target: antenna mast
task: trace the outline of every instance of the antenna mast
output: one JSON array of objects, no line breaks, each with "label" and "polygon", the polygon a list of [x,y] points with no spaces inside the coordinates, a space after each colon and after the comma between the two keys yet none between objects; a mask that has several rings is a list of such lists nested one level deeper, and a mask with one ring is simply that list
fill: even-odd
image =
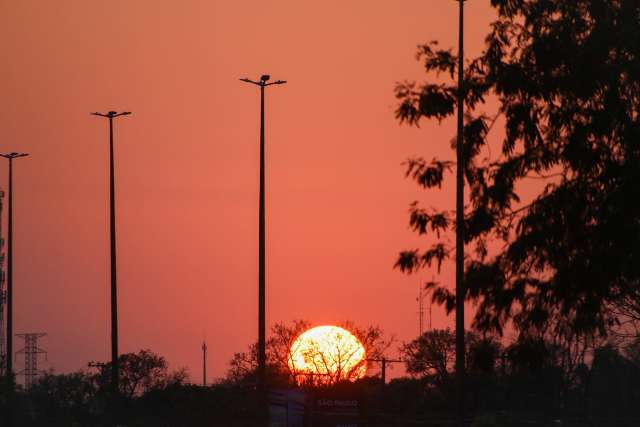
[{"label": "antenna mast", "polygon": [[203,341],[202,347],[203,355],[203,387],[206,387],[207,383],[207,350],[207,346],[206,341]]},{"label": "antenna mast", "polygon": [[432,328],[432,305],[433,301],[431,300],[429,300],[429,329],[431,332]]},{"label": "antenna mast", "polygon": [[[429,331],[432,331],[432,306],[433,300],[431,297],[429,300]],[[435,282],[435,277],[432,276],[432,282]]]}]

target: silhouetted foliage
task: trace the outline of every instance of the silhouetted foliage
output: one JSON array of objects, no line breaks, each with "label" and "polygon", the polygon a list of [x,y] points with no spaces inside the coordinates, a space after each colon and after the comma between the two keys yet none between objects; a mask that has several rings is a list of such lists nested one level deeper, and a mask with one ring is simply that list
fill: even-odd
[{"label": "silhouetted foliage", "polygon": [[49,372],[39,378],[29,391],[29,395],[32,403],[36,418],[49,420],[53,425],[56,421],[59,425],[89,425],[96,414],[102,412],[106,406],[106,396],[101,391],[93,375],[86,372],[78,372],[67,374],[56,374]]},{"label": "silhouetted foliage", "polygon": [[[442,385],[447,381],[454,370],[456,342],[454,332],[448,329],[435,329],[426,332],[421,336],[403,345],[400,349],[408,373],[413,376],[424,379],[433,384]],[[493,337],[481,337],[474,332],[466,331],[466,339],[468,350],[466,356],[467,371],[473,373],[493,374],[502,356],[503,348],[499,341]]]},{"label": "silhouetted foliage", "polygon": [[620,294],[618,299],[609,302],[607,306],[610,312],[610,315],[616,318],[618,322],[613,329],[614,334],[624,339],[637,340],[640,336],[640,287],[627,287],[624,292]]},{"label": "silhouetted foliage", "polygon": [[10,394],[11,390],[15,387],[15,375],[4,375],[0,377],[0,425],[3,423],[7,423],[6,419],[8,418],[10,409],[10,405],[13,406],[10,398]]},{"label": "silhouetted foliage", "polygon": [[595,353],[588,385],[589,405],[589,410],[592,416],[600,417],[618,418],[620,414],[629,413],[637,414],[638,402],[640,402],[640,390],[637,385],[640,381],[640,368],[622,355],[614,347],[606,346],[598,349]]},{"label": "silhouetted foliage", "polygon": [[[275,324],[271,329],[271,333],[266,342],[267,368],[267,376],[269,384],[284,386],[294,384],[295,376],[289,368],[290,349],[293,342],[299,335],[310,327],[310,322],[296,319],[290,327],[282,323]],[[248,351],[235,353],[229,363],[229,369],[226,376],[226,381],[235,384],[241,383],[254,384],[257,380],[258,357],[257,344],[250,344]]]},{"label": "silhouetted foliage", "polygon": [[[271,329],[271,333],[266,342],[267,358],[267,374],[269,385],[281,387],[295,385],[299,380],[299,373],[292,371],[289,363],[291,358],[291,347],[297,337],[305,331],[311,328],[310,321],[298,320],[289,326],[283,323],[277,323]],[[257,344],[251,344],[247,352],[235,353],[229,364],[229,369],[226,376],[226,381],[233,384],[243,383],[252,384],[256,382],[257,362]],[[378,327],[360,328],[348,320],[338,325],[353,333],[366,349],[366,358],[381,358],[395,338],[385,338],[382,330]],[[349,372],[345,372],[329,382],[334,383],[342,380],[349,376]],[[309,385],[316,384],[310,376]]]},{"label": "silhouetted foliage", "polygon": [[[143,393],[156,389],[162,389],[174,384],[180,384],[186,381],[188,375],[184,369],[173,372],[169,372],[167,363],[164,357],[158,355],[149,350],[141,350],[137,353],[130,353],[119,355],[120,392],[122,396],[129,399],[138,396]],[[111,362],[104,365],[100,370],[99,374],[96,378],[101,388],[106,388],[110,382],[111,368]]]},{"label": "silhouetted foliage", "polygon": [[[27,391],[19,387],[13,403],[16,426],[104,426],[109,424],[112,398],[109,385],[110,375],[110,364],[100,365],[99,370],[83,371],[66,374],[44,373]],[[128,425],[173,425],[159,423],[137,424],[132,421],[144,412],[141,398],[157,393],[162,394],[169,390],[183,387],[187,378],[185,370],[169,371],[165,358],[147,350],[142,350],[137,353],[124,354],[120,356],[121,393],[122,413]],[[155,408],[156,413],[167,408]]]},{"label": "silhouetted foliage", "polygon": [[[466,299],[478,303],[473,327],[501,333],[509,320],[522,331],[565,325],[578,335],[603,334],[619,320],[609,309],[637,293],[640,276],[640,185],[640,109],[640,31],[640,2],[611,0],[537,1],[491,0],[499,15],[488,34],[483,54],[466,65],[463,91],[467,112],[464,134],[465,177],[470,199],[465,214],[466,243],[475,247],[466,260]],[[457,87],[453,82],[434,83],[434,79],[422,85],[410,82],[398,83],[395,93],[400,103],[395,115],[402,124],[418,125],[422,119],[442,120],[454,115]],[[452,249],[439,240],[427,251],[413,250],[402,252],[396,265],[407,273],[446,260]],[[424,188],[441,187],[447,160],[411,159],[407,165],[407,174]],[[418,56],[428,73],[455,75],[457,56],[433,43],[419,47]],[[412,204],[410,226],[420,234],[451,230],[453,213],[431,211]],[[498,150],[489,148],[488,133],[500,115],[504,120],[504,136]],[[434,300],[452,309],[454,296],[447,288],[434,285]],[[530,201],[521,196],[524,181],[540,183],[539,190]],[[486,99],[496,99],[499,109],[489,116],[482,112]]]},{"label": "silhouetted foliage", "polygon": [[409,343],[402,346],[400,350],[408,373],[418,377],[429,377],[433,379],[434,383],[442,383],[449,374],[453,366],[455,359],[455,334],[448,329],[444,330],[434,330],[426,332],[422,335]]},{"label": "silhouetted foliage", "polygon": [[466,342],[467,347],[466,356],[466,364],[467,372],[474,374],[485,374],[489,375],[494,374],[500,365],[502,356],[504,350],[502,345],[496,337],[490,336],[481,337],[472,333],[467,333]]},{"label": "silhouetted foliage", "polygon": [[[562,390],[565,374],[556,355],[556,344],[540,337],[522,337],[503,350],[494,339],[469,333],[467,405],[473,415],[475,425],[534,426],[558,425],[553,420],[562,419],[562,425],[627,426],[638,425],[637,409],[640,399],[637,384],[640,380],[640,368],[634,361],[637,349],[629,346],[622,355],[614,346],[602,346],[595,350],[592,364],[581,365],[581,381],[569,386],[564,396]],[[253,384],[220,382],[204,387],[176,381],[150,381],[154,386],[141,388],[123,400],[122,415],[123,425],[128,427],[143,426],[165,427],[188,426],[252,427],[264,423],[259,419],[261,398]],[[307,410],[315,399],[357,399],[362,424],[374,426],[450,425],[455,409],[455,388],[452,376],[445,372],[441,383],[436,383],[428,376],[394,379],[383,388],[377,378],[367,377],[354,382],[343,381],[323,387],[305,388]],[[13,405],[18,427],[47,426],[109,426],[108,395],[102,387],[100,373],[91,371],[62,374],[47,373],[29,390],[18,389]],[[431,336],[446,337],[445,330]],[[154,355],[149,360],[160,360],[160,356]],[[164,373],[151,377],[164,378]]]}]

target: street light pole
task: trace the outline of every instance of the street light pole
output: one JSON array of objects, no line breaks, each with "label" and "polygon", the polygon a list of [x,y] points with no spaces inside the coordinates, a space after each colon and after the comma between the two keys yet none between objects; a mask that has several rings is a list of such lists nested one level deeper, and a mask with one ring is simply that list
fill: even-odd
[{"label": "street light pole", "polygon": [[118,394],[119,372],[118,347],[117,296],[116,253],[116,232],[115,209],[115,193],[114,160],[113,125],[113,119],[117,117],[131,114],[131,112],[120,112],[110,111],[106,114],[95,112],[90,114],[102,117],[108,118],[109,124],[109,147],[110,161],[109,165],[110,181],[110,254],[111,276],[111,351],[112,355],[111,384],[114,393]]},{"label": "street light pole", "polygon": [[260,116],[260,174],[259,207],[259,287],[258,306],[259,318],[258,333],[259,337],[258,342],[258,384],[261,389],[265,388],[266,345],[265,294],[265,171],[265,149],[264,126],[264,93],[266,86],[286,84],[286,81],[279,80],[268,83],[270,75],[262,75],[259,81],[255,81],[245,78],[239,80],[259,86],[260,88],[260,103],[261,107]]},{"label": "street light pole", "polygon": [[465,367],[465,351],[464,322],[465,310],[464,306],[465,300],[464,267],[464,245],[465,241],[464,218],[464,152],[463,148],[464,140],[464,124],[463,120],[464,108],[464,6],[464,0],[457,0],[459,4],[459,42],[458,65],[457,114],[457,134],[456,155],[457,159],[456,178],[456,300],[456,358],[455,362],[456,370],[457,409],[458,425],[463,427],[465,416],[464,393]]},{"label": "street light pole", "polygon": [[13,318],[13,160],[17,158],[29,156],[27,153],[21,153],[11,152],[13,153],[0,154],[0,156],[9,160],[9,180],[8,203],[8,231],[7,254],[7,329],[6,340],[7,340],[6,374],[11,384],[13,384],[11,378],[13,374]]}]

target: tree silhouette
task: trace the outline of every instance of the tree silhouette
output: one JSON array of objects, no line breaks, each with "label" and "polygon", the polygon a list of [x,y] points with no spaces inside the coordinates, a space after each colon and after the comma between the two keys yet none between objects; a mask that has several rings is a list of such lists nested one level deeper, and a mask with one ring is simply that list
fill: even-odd
[{"label": "tree silhouette", "polygon": [[[290,365],[292,345],[298,336],[311,327],[311,323],[304,320],[295,320],[291,326],[281,322],[274,325],[271,329],[271,333],[267,340],[267,381],[272,385],[289,385],[298,384],[302,382],[308,385],[331,384],[346,379],[351,379],[357,367],[347,372],[341,372],[336,376],[327,376],[323,378],[314,378],[309,375],[301,382],[300,373],[292,370]],[[393,337],[387,338],[379,327],[360,328],[348,320],[337,325],[348,330],[356,336],[366,349],[367,358],[381,358],[386,351],[394,341]],[[257,367],[257,344],[251,344],[247,352],[239,352],[234,354],[229,364],[229,369],[226,376],[226,381],[233,383],[255,382]],[[338,365],[344,365],[347,360],[338,361]],[[349,357],[346,353],[342,357]]]},{"label": "tree silhouette", "polygon": [[[267,364],[266,369],[267,380],[270,384],[279,383],[292,384],[295,380],[295,375],[289,370],[290,349],[296,337],[310,327],[310,323],[303,320],[296,320],[289,326],[283,323],[277,323],[271,329],[271,333],[267,340],[266,345]],[[255,382],[257,378],[258,359],[257,344],[251,344],[247,352],[239,352],[235,353],[229,363],[229,369],[226,376],[226,380],[232,383]]]},{"label": "tree silhouette", "polygon": [[100,392],[92,378],[92,374],[85,372],[75,372],[67,374],[56,374],[49,372],[38,378],[29,391],[34,410],[40,417],[50,420],[60,420],[60,425],[87,425],[91,424],[92,413],[96,412],[99,405],[105,406],[106,401],[96,399]]},{"label": "tree silhouette", "polygon": [[[136,353],[130,353],[119,355],[119,373],[120,377],[119,386],[121,395],[128,399],[135,397],[152,390],[165,388],[172,385],[184,383],[188,377],[187,372],[183,369],[172,372],[170,372],[165,358],[156,354],[152,351],[143,349]],[[95,378],[99,388],[103,388],[108,387],[111,373],[111,363],[106,363],[101,368],[99,373]]]},{"label": "tree silhouette", "polygon": [[407,371],[410,375],[421,377],[428,377],[432,378],[434,383],[438,384],[442,384],[452,370],[455,359],[455,334],[448,329],[444,330],[434,330],[425,332],[423,335],[402,346],[400,351],[405,362]]},{"label": "tree silhouette", "polygon": [[[597,0],[555,1],[491,0],[499,15],[487,37],[484,53],[467,65],[464,97],[468,113],[465,126],[465,178],[470,191],[465,217],[466,243],[474,247],[465,263],[466,300],[477,304],[473,327],[501,333],[509,320],[520,330],[545,330],[552,326],[578,334],[605,333],[618,319],[608,308],[637,292],[640,276],[640,202],[640,109],[640,34],[637,30],[640,5],[637,1]],[[452,80],[456,67],[456,56],[432,43],[419,47],[418,56],[429,74],[449,74],[445,83],[432,77],[425,85],[405,81],[395,87],[399,105],[395,114],[400,122],[418,126],[422,119],[442,120],[454,115],[456,87]],[[445,261],[451,251],[442,235],[452,228],[453,212],[426,209],[415,203],[410,208],[410,226],[419,234],[435,233],[435,242],[425,250],[410,250],[400,253],[396,266],[407,273]],[[416,158],[407,162],[407,175],[424,188],[439,188],[452,164],[449,160]],[[433,299],[452,310],[456,296],[446,287],[432,283]],[[487,135],[498,119],[504,120],[504,136],[491,147]],[[487,99],[497,100],[498,110],[486,114]]]},{"label": "tree silhouette", "polygon": [[[626,348],[624,354],[613,346],[603,345],[594,352],[593,363],[581,367],[581,383],[568,388],[563,398],[561,360],[557,356],[557,344],[542,337],[521,335],[505,349],[503,358],[494,356],[502,351],[493,338],[472,333],[467,336],[469,347],[467,363],[469,375],[467,400],[476,425],[525,425],[555,425],[553,420],[565,417],[568,425],[638,425],[637,408],[640,403],[640,369],[637,343]],[[178,382],[150,381],[151,387],[141,387],[123,404],[122,414],[127,426],[254,426],[260,423],[261,395],[251,383],[214,382],[206,387]],[[428,377],[394,379],[383,389],[377,379],[370,377],[353,382],[341,382],[310,392],[311,396],[350,400],[358,396],[362,418],[373,425],[396,425],[399,420],[411,425],[440,425],[453,415],[455,390],[450,372],[444,372],[442,384]],[[89,371],[64,374],[47,373],[39,378],[29,390],[18,387],[13,409],[22,426],[111,426],[107,371],[103,382],[100,372]],[[446,331],[450,337],[444,340],[453,341],[451,331]],[[0,412],[0,426],[3,420],[4,412]],[[135,368],[140,372],[152,370]],[[152,376],[163,379],[164,374]],[[158,356],[147,359],[158,361]],[[153,366],[163,365],[152,361]]]},{"label": "tree silhouette", "polygon": [[[442,385],[453,371],[455,359],[455,334],[449,329],[435,329],[426,332],[421,336],[401,346],[400,351],[405,362],[408,373],[413,376],[427,379],[437,385]],[[466,331],[465,339],[468,349],[466,353],[466,368],[469,373],[493,374],[502,355],[503,349],[499,341],[494,337],[490,336],[482,337],[472,331]]]},{"label": "tree silhouette", "polygon": [[466,355],[466,359],[467,371],[471,374],[495,374],[498,367],[499,367],[504,350],[503,346],[497,338],[493,336],[485,336],[481,337],[474,333],[468,332],[466,340],[468,348]]}]

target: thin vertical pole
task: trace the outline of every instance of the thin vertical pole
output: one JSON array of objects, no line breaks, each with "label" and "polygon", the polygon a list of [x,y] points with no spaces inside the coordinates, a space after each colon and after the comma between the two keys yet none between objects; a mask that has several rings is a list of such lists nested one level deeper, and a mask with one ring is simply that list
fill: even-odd
[{"label": "thin vertical pole", "polygon": [[244,78],[239,80],[259,86],[260,88],[260,168],[259,209],[259,255],[258,324],[258,346],[257,357],[258,361],[257,376],[257,387],[262,404],[263,416],[266,424],[268,421],[268,408],[266,370],[266,339],[265,276],[265,174],[265,87],[276,84],[283,84],[287,82],[280,80],[271,83],[267,83],[271,76],[265,74],[261,76],[259,82]]},{"label": "thin vertical pole", "polygon": [[423,289],[423,285],[422,281],[419,281],[419,294],[418,298],[419,306],[419,337],[423,336],[424,330],[423,331],[424,306]]},{"label": "thin vertical pole", "polygon": [[432,331],[432,300],[430,300],[429,303],[429,331]]},{"label": "thin vertical pole", "polygon": [[265,289],[265,148],[264,125],[264,91],[265,87],[263,82],[260,86],[261,103],[260,122],[260,179],[259,202],[259,299],[259,340],[258,345],[259,349],[258,356],[258,376],[259,386],[264,389],[266,387],[265,380],[266,352]]},{"label": "thin vertical pole", "polygon": [[115,202],[114,153],[113,130],[113,115],[109,115],[109,125],[110,173],[110,253],[111,275],[111,354],[112,363],[111,377],[113,392],[117,394],[119,390],[119,371],[118,348],[118,331],[117,308],[116,244]]},{"label": "thin vertical pole", "polygon": [[207,383],[207,371],[206,373],[207,365],[207,347],[206,342],[203,342],[202,348],[203,352],[203,386],[206,387]]},{"label": "thin vertical pole", "polygon": [[8,206],[8,229],[7,262],[7,336],[6,371],[7,377],[12,384],[13,366],[13,201],[13,175],[12,164],[13,158],[9,156],[9,183]]},{"label": "thin vertical pole", "polygon": [[6,372],[5,379],[8,390],[6,414],[4,414],[4,419],[9,427],[13,426],[13,401],[15,392],[15,388],[13,368],[13,359],[14,355],[13,346],[13,247],[13,159],[26,156],[29,154],[12,152],[0,155],[9,160],[9,194],[8,207],[9,211],[8,218],[8,238],[7,259],[8,263],[7,268],[7,337]]},{"label": "thin vertical pole", "polygon": [[464,337],[464,305],[465,299],[464,274],[464,152],[463,147],[464,139],[463,135],[464,127],[463,119],[464,109],[464,9],[464,0],[459,0],[459,41],[458,74],[457,107],[457,138],[456,153],[457,159],[456,184],[456,362],[457,415],[459,426],[464,426],[464,375],[465,348]]}]

